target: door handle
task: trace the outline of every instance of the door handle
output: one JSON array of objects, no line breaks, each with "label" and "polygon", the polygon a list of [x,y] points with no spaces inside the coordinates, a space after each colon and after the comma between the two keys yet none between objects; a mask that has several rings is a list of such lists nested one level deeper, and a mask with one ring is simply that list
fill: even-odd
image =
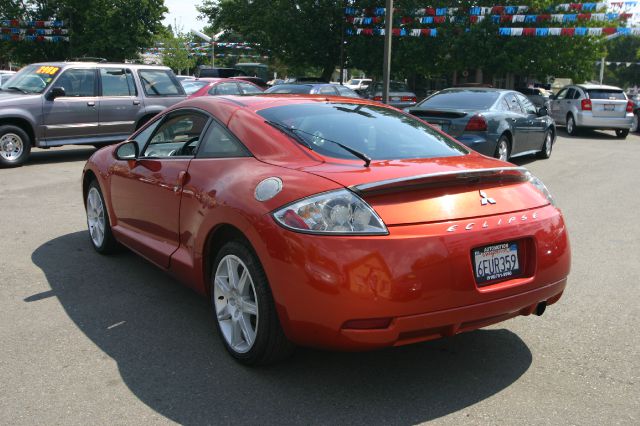
[{"label": "door handle", "polygon": [[95,107],[95,102],[93,101],[88,101],[87,104],[87,106],[91,107]]},{"label": "door handle", "polygon": [[174,187],[174,192],[179,193],[182,188],[187,181],[188,176],[188,172],[186,171],[180,171],[178,175],[176,184]]},{"label": "door handle", "polygon": [[138,100],[134,100],[133,103],[133,105],[140,105],[140,101]]}]

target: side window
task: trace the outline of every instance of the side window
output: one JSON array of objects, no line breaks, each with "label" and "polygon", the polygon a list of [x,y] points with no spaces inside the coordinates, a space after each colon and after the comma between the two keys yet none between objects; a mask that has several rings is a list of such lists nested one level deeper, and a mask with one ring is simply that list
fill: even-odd
[{"label": "side window", "polygon": [[329,95],[333,96],[337,95],[336,91],[333,86],[323,86],[318,90],[318,94],[325,95]]},{"label": "side window", "polygon": [[238,83],[243,93],[248,95],[251,94],[258,94],[263,93],[261,89],[251,84],[247,83]]},{"label": "side window", "polygon": [[239,95],[240,93],[237,83],[225,82],[216,85],[211,89],[210,94],[217,95]]},{"label": "side window", "polygon": [[575,97],[575,89],[571,88],[569,88],[567,93],[566,95],[566,99],[574,99]]},{"label": "side window", "polygon": [[195,152],[202,133],[209,119],[206,115],[193,112],[180,112],[171,114],[159,125],[147,145],[141,157],[147,157],[162,158],[180,156],[192,156]]},{"label": "side window", "polygon": [[246,148],[238,141],[220,124],[214,121],[209,128],[199,148],[197,158],[220,158],[241,157],[245,157],[250,155]]},{"label": "side window", "polygon": [[575,89],[573,99],[579,99],[583,97],[584,97],[580,90],[579,89]]},{"label": "side window", "polygon": [[96,96],[95,89],[95,69],[70,69],[63,72],[59,79],[54,84],[54,86],[63,87],[65,91],[65,96],[70,97],[89,97]]},{"label": "side window", "polygon": [[568,90],[566,89],[562,89],[558,94],[555,99],[560,100],[565,99],[567,95]]},{"label": "side window", "polygon": [[517,97],[520,102],[521,106],[527,115],[528,114],[537,114],[537,111],[534,105],[524,96],[518,94]]},{"label": "side window", "polygon": [[100,77],[102,88],[102,96],[134,96],[137,94],[135,85],[133,79],[133,75],[129,69],[117,68],[100,68]]},{"label": "side window", "polygon": [[498,104],[498,109],[502,111],[510,111],[509,105],[505,97],[503,97],[501,101]]},{"label": "side window", "polygon": [[179,84],[171,75],[170,71],[164,70],[139,70],[139,76],[142,82],[144,91],[147,96],[175,96],[184,95],[184,91]]},{"label": "side window", "polygon": [[520,113],[522,114],[524,112],[520,106],[515,95],[512,93],[510,93],[505,96],[505,98],[509,106],[509,109],[511,112]]},{"label": "side window", "polygon": [[162,121],[162,119],[158,119],[151,124],[145,129],[137,135],[134,139],[138,146],[140,152],[141,152],[154,132]]}]

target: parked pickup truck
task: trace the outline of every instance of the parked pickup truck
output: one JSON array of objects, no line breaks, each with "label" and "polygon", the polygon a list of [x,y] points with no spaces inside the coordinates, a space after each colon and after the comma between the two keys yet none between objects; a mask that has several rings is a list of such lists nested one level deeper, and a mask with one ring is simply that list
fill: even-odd
[{"label": "parked pickup truck", "polygon": [[187,95],[171,70],[167,67],[127,64],[72,62],[35,63],[25,67],[0,88],[0,167],[20,166],[27,160],[32,147],[47,148],[71,144],[100,146],[124,140],[139,127],[162,110],[184,99]]}]

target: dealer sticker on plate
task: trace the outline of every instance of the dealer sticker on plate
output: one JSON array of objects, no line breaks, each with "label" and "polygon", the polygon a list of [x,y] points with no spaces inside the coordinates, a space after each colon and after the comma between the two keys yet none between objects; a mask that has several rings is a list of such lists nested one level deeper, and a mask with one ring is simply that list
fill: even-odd
[{"label": "dealer sticker on plate", "polygon": [[518,259],[518,245],[514,242],[509,243],[505,243],[488,246],[473,250],[474,273],[477,283],[480,284],[491,281],[508,279],[519,275],[521,271]]}]

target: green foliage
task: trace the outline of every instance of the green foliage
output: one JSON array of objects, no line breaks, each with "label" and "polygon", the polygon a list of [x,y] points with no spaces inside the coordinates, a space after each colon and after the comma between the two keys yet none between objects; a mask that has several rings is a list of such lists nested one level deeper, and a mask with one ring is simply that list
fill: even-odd
[{"label": "green foliage", "polygon": [[51,60],[59,60],[81,56],[102,57],[112,61],[120,61],[137,56],[141,48],[152,46],[156,33],[163,31],[162,18],[167,11],[163,0],[29,0],[23,1],[3,0],[0,9],[0,18],[10,19],[14,18],[28,20],[45,20],[56,19],[65,21],[65,25],[69,30],[70,43],[48,43],[6,42],[0,43],[0,62],[9,60],[22,63]]},{"label": "green foliage", "polygon": [[189,55],[186,45],[190,40],[184,35],[179,34],[174,37],[172,33],[170,36],[161,39],[162,47],[164,48],[162,56],[163,65],[167,66],[178,72],[191,69],[195,67],[196,61],[195,57]]}]

